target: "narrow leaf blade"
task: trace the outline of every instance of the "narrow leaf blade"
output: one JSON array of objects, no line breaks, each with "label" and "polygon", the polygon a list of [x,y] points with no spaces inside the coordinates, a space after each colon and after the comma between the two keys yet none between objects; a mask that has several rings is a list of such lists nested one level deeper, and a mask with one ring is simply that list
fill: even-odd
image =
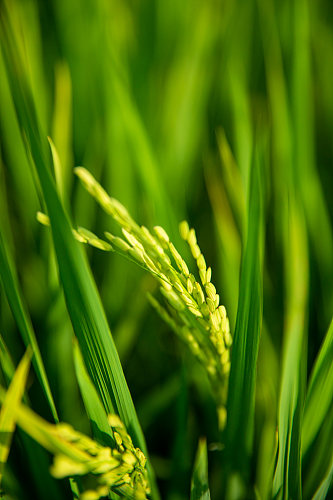
[{"label": "narrow leaf blade", "polygon": [[207,450],[207,446],[206,439],[200,439],[198,446],[193,472],[191,484],[191,500],[210,500],[210,492],[208,478],[208,467]]},{"label": "narrow leaf blade", "polygon": [[306,358],[305,347],[306,310],[308,289],[308,272],[307,245],[305,229],[300,207],[297,204],[295,199],[291,196],[285,214],[285,221],[287,226],[285,242],[286,300],[287,307],[286,314],[283,360],[278,419],[279,449],[278,459],[273,484],[273,494],[281,498],[301,498],[301,459],[300,450],[302,409],[304,402],[305,369],[304,362]]},{"label": "narrow leaf blade", "polygon": [[256,366],[261,328],[262,314],[262,249],[263,215],[261,183],[259,162],[253,166],[250,192],[249,211],[251,215],[249,219],[247,241],[241,269],[240,288],[240,293],[231,362],[231,368],[228,393],[226,440],[226,450],[228,466],[247,475],[252,446],[254,418],[254,405],[256,370]]},{"label": "narrow leaf blade", "polygon": [[114,444],[114,440],[110,426],[108,423],[107,416],[105,409],[101,402],[99,397],[86,369],[83,358],[78,345],[77,340],[74,343],[74,362],[76,374],[86,410],[92,426],[92,430],[94,435],[102,444],[107,445]]},{"label": "narrow leaf blade", "polygon": [[8,458],[12,437],[16,424],[16,409],[20,404],[24,391],[29,371],[31,354],[31,350],[27,350],[19,364],[2,404],[0,415],[0,484],[1,484],[3,473],[3,469]]},{"label": "narrow leaf blade", "polygon": [[13,261],[6,247],[2,234],[1,220],[0,222],[0,276],[2,284],[7,296],[7,298],[23,340],[26,346],[31,346],[34,356],[32,362],[39,380],[44,391],[54,419],[58,422],[58,416],[45,369],[33,327],[29,316],[25,306],[23,300]]},{"label": "narrow leaf blade", "polygon": [[[0,17],[5,63],[18,118],[27,149],[33,160],[49,216],[60,277],[63,287],[68,311],[90,376],[98,391],[106,411],[110,413],[114,406],[134,441],[147,457],[147,451],[145,441],[125,378],[119,358],[93,278],[82,250],[74,238],[68,217],[59,198],[51,173],[51,167],[46,140],[41,132],[37,117],[32,94],[29,86],[24,63],[21,59],[11,27],[10,21],[4,12]],[[159,498],[152,469],[148,463],[149,476],[153,498]]]},{"label": "narrow leaf blade", "polygon": [[333,319],[326,335],[322,346],[318,355],[311,375],[305,403],[304,416],[302,430],[302,454],[305,455],[319,431],[332,404],[333,384]]}]

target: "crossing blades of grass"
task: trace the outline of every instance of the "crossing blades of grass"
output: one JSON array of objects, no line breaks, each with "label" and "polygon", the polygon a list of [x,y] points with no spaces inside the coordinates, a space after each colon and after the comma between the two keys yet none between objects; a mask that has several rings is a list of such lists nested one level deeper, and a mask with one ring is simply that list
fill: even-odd
[{"label": "crossing blades of grass", "polygon": [[12,436],[16,425],[16,417],[15,413],[16,407],[20,404],[24,391],[29,371],[31,351],[27,350],[16,371],[2,404],[0,414],[0,487],[3,474],[3,469],[7,460],[9,453]]},{"label": "crossing blades of grass", "polygon": [[155,156],[139,114],[132,101],[128,90],[117,74],[113,70],[112,79],[112,88],[117,98],[117,102],[120,107],[121,114],[126,132],[129,138],[129,143],[133,148],[133,152],[140,176],[148,198],[153,205],[156,216],[167,229],[171,228],[176,235],[177,226],[173,206],[169,201],[167,193],[165,189],[163,180],[161,179]]},{"label": "crossing blades of grass", "polygon": [[[1,21],[2,45],[12,94],[14,98],[18,118],[23,135],[26,139],[27,148],[34,162],[50,220],[60,277],[64,290],[68,311],[90,376],[96,387],[107,412],[111,412],[114,406],[128,431],[132,436],[135,444],[147,455],[145,441],[114,343],[95,284],[82,251],[73,236],[68,218],[63,208],[50,172],[50,163],[46,141],[42,137],[36,115],[30,90],[24,70],[24,65],[19,55],[9,19],[2,12]],[[153,499],[158,497],[151,468],[149,467],[150,479]]]},{"label": "crossing blades of grass", "polygon": [[[74,339],[74,361],[76,374],[82,396],[87,413],[90,420],[94,436],[104,445],[110,445],[110,442],[114,444],[114,440],[109,423],[108,425],[107,415],[94,386],[87,372],[77,341]],[[114,413],[113,409],[110,410]]]},{"label": "crossing blades of grass", "polygon": [[333,455],[332,450],[333,420],[333,407],[332,405],[320,429],[319,433],[307,453],[303,458],[302,464],[303,494],[303,498],[312,498],[312,497],[318,489],[329,473],[330,468]]},{"label": "crossing blades of grass", "polygon": [[333,458],[332,460],[330,466],[326,474],[324,479],[317,490],[312,499],[313,500],[322,500],[326,498],[328,498],[327,495],[332,485],[333,479]]},{"label": "crossing blades of grass", "polygon": [[[107,419],[107,415],[94,386],[91,381],[86,369],[84,363],[77,341],[74,339],[74,361],[76,374],[86,410],[91,423],[92,431],[95,438],[103,445],[115,447],[115,443],[112,431]],[[110,491],[109,495],[112,500],[117,500],[118,496],[114,493]]]},{"label": "crossing blades of grass", "polygon": [[0,380],[2,385],[7,385],[6,383],[11,380],[14,374],[15,368],[11,358],[7,347],[0,332]]},{"label": "crossing blades of grass", "polygon": [[244,226],[245,212],[244,190],[241,175],[233,157],[230,147],[226,139],[224,131],[220,130],[217,135],[220,151],[223,182],[213,168],[206,168],[206,180],[207,188],[216,222],[216,227],[219,239],[219,264],[223,278],[224,295],[224,299],[227,306],[232,331],[234,331],[239,291],[239,283],[234,276],[239,276],[241,256],[241,243],[243,234],[240,234],[239,228]]},{"label": "crossing blades of grass", "polygon": [[[31,480],[32,487],[35,488],[39,498],[47,498],[50,500],[57,500],[61,497],[62,493],[58,483],[49,475],[49,458],[43,449],[25,433],[18,429],[17,431],[20,444],[20,450],[26,462],[27,468],[29,472],[29,480]],[[15,367],[11,359],[9,352],[0,333],[0,384],[5,387],[9,385],[15,374]],[[28,395],[24,394],[22,400],[29,405]],[[25,483],[25,489],[31,489],[29,484]],[[74,492],[75,484],[72,484]]]},{"label": "crossing blades of grass", "polygon": [[333,427],[333,402],[332,398],[333,390],[333,368],[332,364],[333,350],[333,321],[330,326],[318,355],[311,374],[305,402],[303,423],[302,430],[302,451],[303,465],[302,469],[304,481],[304,496],[308,497],[313,494],[320,483],[325,482],[325,478],[330,467],[330,460],[333,455],[333,444],[331,439]]},{"label": "crossing blades of grass", "polygon": [[[333,404],[332,398],[333,390],[333,319],[316,360],[310,379],[305,402],[304,416],[302,430],[302,455],[306,454],[319,431],[322,424],[325,418]],[[332,442],[327,444],[331,446],[331,456],[333,449]]]},{"label": "crossing blades of grass", "polygon": [[227,467],[239,472],[247,479],[249,462],[252,451],[252,446],[254,419],[254,405],[256,370],[256,365],[261,327],[262,309],[262,254],[263,220],[262,191],[260,171],[260,164],[261,158],[256,158],[252,171],[249,204],[249,215],[247,240],[241,268],[240,292],[232,355],[228,394],[226,440],[226,461]]},{"label": "crossing blades of grass", "polygon": [[278,460],[273,483],[273,493],[278,499],[295,498],[301,498],[300,437],[305,378],[304,363],[306,356],[305,344],[306,312],[308,285],[307,243],[304,222],[299,208],[296,204],[295,199],[291,196],[289,200],[289,207],[285,208],[285,221],[286,225],[285,232],[285,265],[286,299],[285,336],[284,342],[282,374],[280,392],[278,421],[279,447]]},{"label": "crossing blades of grass", "polygon": [[[22,403],[12,407],[12,412],[19,426],[29,435],[54,455],[54,461],[50,471],[55,478],[61,479],[65,477],[82,476],[82,482],[80,500],[97,500],[108,495],[112,488],[120,495],[131,500],[147,500],[147,496],[150,492],[147,481],[147,473],[145,468],[146,460],[141,450],[134,448],[131,440],[118,416],[110,415],[110,424],[117,434],[117,442],[118,446],[112,449],[101,445],[87,436],[77,431],[71,426],[65,423],[50,424]],[[8,395],[0,386],[0,401],[6,402]]]},{"label": "crossing blades of grass", "polygon": [[205,439],[200,439],[196,456],[195,461],[192,478],[191,487],[191,500],[210,500],[210,493],[208,479],[208,471],[207,448],[207,444]]},{"label": "crossing blades of grass", "polygon": [[304,211],[307,222],[309,237],[313,246],[313,254],[316,259],[324,292],[322,300],[322,314],[331,315],[333,304],[333,297],[330,286],[333,273],[333,239],[332,228],[319,173],[316,167],[316,140],[314,117],[315,117],[313,95],[313,69],[310,24],[312,12],[310,8],[311,3],[306,0],[302,0],[293,4],[293,58],[292,71],[291,108],[295,130],[295,144],[294,166],[299,182],[300,193],[303,199]]},{"label": "crossing blades of grass", "polygon": [[246,207],[244,191],[244,186],[240,172],[227,139],[225,132],[222,128],[217,131],[217,138],[220,156],[221,158],[221,164],[223,177],[230,205],[235,216],[235,220],[239,228],[243,230],[246,210]]},{"label": "crossing blades of grass", "polygon": [[7,296],[8,301],[24,342],[26,346],[30,345],[34,355],[32,362],[39,380],[44,391],[54,419],[57,421],[58,419],[57,413],[45,370],[44,365],[30,318],[26,310],[23,300],[18,280],[15,271],[15,267],[7,248],[2,233],[2,222],[0,217],[0,276],[2,284]]}]

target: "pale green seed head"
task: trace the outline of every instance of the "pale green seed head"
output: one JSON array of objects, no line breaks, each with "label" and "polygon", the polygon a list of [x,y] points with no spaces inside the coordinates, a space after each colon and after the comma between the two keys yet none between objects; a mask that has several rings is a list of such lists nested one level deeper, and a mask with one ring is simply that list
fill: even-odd
[{"label": "pale green seed head", "polygon": [[157,262],[155,263],[146,253],[142,253],[142,254],[144,261],[144,262],[147,267],[153,274],[157,274],[159,277],[160,275],[159,263]]},{"label": "pale green seed head", "polygon": [[85,228],[79,227],[77,231],[80,237],[84,238],[88,244],[89,243],[92,246],[101,250],[108,251],[112,251],[112,247],[110,244],[99,238],[93,233]]},{"label": "pale green seed head", "polygon": [[105,236],[111,241],[112,245],[123,252],[129,252],[127,251],[131,248],[129,244],[121,238],[115,236],[108,232],[104,232]]},{"label": "pale green seed head", "polygon": [[191,306],[188,307],[188,308],[191,313],[195,316],[200,318],[202,317],[202,313],[197,309]]},{"label": "pale green seed head", "polygon": [[133,234],[129,233],[126,229],[122,228],[122,232],[125,237],[130,244],[131,245],[135,248],[137,248],[141,250],[145,250],[143,246]]},{"label": "pale green seed head", "polygon": [[227,364],[229,362],[230,356],[229,352],[230,351],[226,350],[223,352],[222,359],[222,364]]},{"label": "pale green seed head", "polygon": [[206,274],[207,274],[205,270],[203,269],[199,269],[199,273],[201,282],[204,286],[205,285],[207,281],[206,278]]},{"label": "pale green seed head", "polygon": [[196,260],[200,257],[201,253],[200,247],[196,244],[192,245],[190,245],[190,249],[195,260]]},{"label": "pale green seed head", "polygon": [[218,417],[219,427],[220,429],[224,429],[227,419],[227,411],[225,407],[224,406],[220,406],[218,409]]},{"label": "pale green seed head", "polygon": [[83,492],[80,496],[80,500],[98,500],[103,496],[107,495],[109,492],[109,488],[106,488],[106,495],[104,492],[104,489],[103,492],[103,494],[100,489],[92,490],[90,489]]},{"label": "pale green seed head", "polygon": [[122,461],[128,465],[133,466],[136,464],[137,460],[137,459],[133,453],[129,452],[125,452],[122,456]]},{"label": "pale green seed head", "polygon": [[177,266],[182,273],[187,277],[189,276],[189,271],[187,266],[185,262],[182,258],[181,256],[172,243],[169,243],[169,249],[172,255]]},{"label": "pale green seed head", "polygon": [[225,306],[224,305],[220,305],[218,309],[222,320],[226,318],[227,317],[226,310]]},{"label": "pale green seed head", "polygon": [[218,312],[219,311],[213,310],[215,311],[211,312],[210,317],[211,322],[214,329],[218,331],[220,328],[221,321],[220,316]]},{"label": "pale green seed head", "polygon": [[201,270],[206,272],[206,263],[203,254],[200,254],[200,255],[197,260],[197,264],[199,271]]},{"label": "pale green seed head", "polygon": [[206,301],[209,308],[210,312],[214,312],[215,310],[215,304],[213,300],[209,297],[207,297]]},{"label": "pale green seed head", "polygon": [[85,243],[85,244],[89,243],[87,239],[80,234],[77,230],[73,229],[72,231],[75,238],[75,239],[81,243]]},{"label": "pale green seed head", "polygon": [[178,311],[183,311],[185,307],[185,305],[176,293],[172,290],[169,291],[164,288],[160,288],[161,292],[166,298],[172,307]]},{"label": "pale green seed head", "polygon": [[154,229],[155,232],[160,242],[161,242],[164,247],[169,243],[169,237],[165,230],[160,226],[155,226]]},{"label": "pale green seed head", "polygon": [[191,247],[195,245],[197,242],[196,234],[194,229],[192,228],[191,228],[188,233],[187,239],[188,243]]},{"label": "pale green seed head", "polygon": [[118,216],[120,218],[125,221],[131,226],[133,225],[136,226],[130,216],[127,210],[124,206],[124,205],[120,203],[117,199],[109,197],[109,201],[114,211]]},{"label": "pale green seed head", "polygon": [[139,248],[135,247],[136,248],[131,248],[128,250],[128,254],[133,258],[140,264],[146,264],[145,256],[143,251]]},{"label": "pale green seed head", "polygon": [[183,292],[181,296],[186,305],[189,306],[195,307],[196,305],[196,304],[192,297],[189,295]]},{"label": "pale green seed head", "polygon": [[215,299],[216,293],[216,289],[214,285],[211,282],[206,284],[205,289],[207,295],[210,299],[214,301]]},{"label": "pale green seed head", "polygon": [[[221,392],[216,396],[218,401],[224,400],[226,392],[225,382],[230,366],[230,358],[229,351],[225,348],[231,345],[231,339],[229,323],[224,306],[219,306],[220,298],[211,282],[212,272],[210,266],[207,270],[205,259],[199,247],[194,228],[190,229],[188,223],[184,220],[179,226],[181,237],[188,242],[192,254],[196,261],[201,281],[204,291],[189,270],[186,263],[169,239],[168,233],[159,225],[154,228],[154,237],[146,227],[140,227],[132,220],[127,211],[119,202],[109,197],[101,187],[85,169],[78,169],[79,176],[96,199],[121,227],[129,245],[122,240],[118,241],[111,238],[110,241],[127,252],[149,271],[158,279],[161,285],[161,292],[164,296],[173,310],[171,314],[156,301],[151,300],[157,311],[176,333],[188,343],[191,350],[204,365],[212,381],[214,388],[219,387]],[[121,446],[127,449],[129,445],[125,437],[121,436],[122,442]],[[169,251],[176,265],[174,266],[165,250]],[[191,328],[191,338],[187,337],[185,332]],[[194,315],[195,319],[189,316],[187,311]],[[122,470],[118,468],[118,476]],[[198,326],[196,330],[195,321]]]},{"label": "pale green seed head", "polygon": [[37,221],[43,225],[46,226],[50,226],[50,221],[49,217],[45,214],[39,211],[38,211],[36,215]]},{"label": "pale green seed head", "polygon": [[202,289],[199,283],[197,282],[196,281],[195,286],[197,293],[197,298],[199,306],[205,302],[205,297]]},{"label": "pale green seed head", "polygon": [[193,284],[189,276],[187,279],[187,289],[190,294],[192,294],[193,290]]},{"label": "pale green seed head", "polygon": [[187,221],[183,220],[179,225],[179,231],[182,238],[182,239],[187,240],[189,233],[189,226],[187,222]]},{"label": "pale green seed head", "polygon": [[55,478],[60,479],[70,476],[87,474],[91,470],[88,464],[75,461],[64,455],[56,455],[53,464],[50,469],[51,473]]},{"label": "pale green seed head", "polygon": [[208,317],[210,313],[210,311],[209,307],[205,301],[201,306],[200,309],[203,315],[203,316]]},{"label": "pale green seed head", "polygon": [[183,294],[184,290],[184,288],[180,282],[175,282],[173,285],[176,290],[181,294]]},{"label": "pale green seed head", "polygon": [[113,208],[112,204],[111,199],[104,189],[102,187],[90,173],[89,171],[82,167],[78,167],[74,169],[75,174],[79,177],[87,191],[95,198],[97,202],[99,202],[106,211],[111,212]]}]

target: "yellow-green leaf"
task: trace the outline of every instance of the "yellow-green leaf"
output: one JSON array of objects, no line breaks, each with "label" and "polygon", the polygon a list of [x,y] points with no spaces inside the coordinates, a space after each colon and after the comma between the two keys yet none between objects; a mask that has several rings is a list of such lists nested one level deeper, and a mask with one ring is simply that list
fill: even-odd
[{"label": "yellow-green leaf", "polygon": [[24,392],[29,371],[31,354],[31,350],[28,349],[19,364],[2,404],[0,414],[0,486],[3,474],[3,469],[8,458],[12,436],[14,432],[16,424],[16,410],[20,403]]}]

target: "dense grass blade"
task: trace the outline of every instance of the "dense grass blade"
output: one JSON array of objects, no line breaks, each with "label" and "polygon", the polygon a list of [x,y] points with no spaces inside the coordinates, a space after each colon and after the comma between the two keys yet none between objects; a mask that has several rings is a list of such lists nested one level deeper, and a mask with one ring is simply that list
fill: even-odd
[{"label": "dense grass blade", "polygon": [[18,280],[15,271],[15,267],[7,248],[2,233],[2,222],[0,217],[0,276],[2,284],[7,296],[8,301],[24,342],[26,346],[30,345],[34,356],[32,362],[39,380],[44,391],[54,419],[57,421],[58,419],[57,413],[41,355],[31,321],[23,301]]},{"label": "dense grass blade", "polygon": [[156,159],[149,141],[147,133],[144,127],[139,114],[129,94],[128,90],[117,74],[113,74],[112,77],[113,88],[120,109],[126,132],[129,138],[129,144],[132,145],[139,174],[146,191],[148,198],[152,204],[156,216],[167,229],[172,229],[175,235],[177,233],[177,220],[174,213],[173,205],[169,202],[168,195],[165,189],[163,180],[160,175]]},{"label": "dense grass blade", "polygon": [[[310,379],[305,402],[304,415],[302,429],[302,455],[306,454],[319,431],[329,411],[333,404],[332,398],[333,390],[333,319],[332,321],[314,365]],[[333,451],[333,443],[329,443],[331,446],[331,455]]]},{"label": "dense grass blade", "polygon": [[14,376],[15,368],[11,358],[8,349],[0,332],[0,368],[1,384],[5,386]]},{"label": "dense grass blade", "polygon": [[[76,374],[86,411],[90,421],[93,435],[101,445],[115,447],[114,437],[110,426],[107,419],[107,415],[94,386],[91,381],[85,366],[83,358],[76,340],[74,342],[74,361]],[[109,495],[112,500],[117,500],[118,496],[114,493],[110,491]]]},{"label": "dense grass blade", "polygon": [[[87,372],[77,341],[75,339],[74,344],[74,361],[76,374],[80,389],[87,413],[91,423],[93,434],[100,442],[106,446],[114,443],[113,435],[109,423],[108,425],[107,415],[105,409]],[[114,413],[114,408],[111,412]]]},{"label": "dense grass blade", "polygon": [[333,458],[330,465],[330,466],[326,474],[324,479],[318,488],[316,492],[312,498],[312,500],[322,500],[326,499],[329,491],[332,487],[333,479]]},{"label": "dense grass blade", "polygon": [[291,107],[295,133],[295,145],[294,166],[303,200],[304,211],[311,240],[321,279],[322,287],[325,292],[323,296],[322,315],[330,317],[333,305],[333,295],[331,289],[331,277],[333,273],[333,238],[331,221],[328,211],[318,170],[316,168],[316,136],[314,132],[315,120],[315,113],[313,95],[313,71],[310,23],[311,15],[311,2],[307,0],[301,0],[293,4],[293,53]]},{"label": "dense grass blade", "polygon": [[241,233],[244,233],[244,229],[246,212],[246,207],[244,186],[240,172],[229,144],[224,130],[220,129],[217,133],[217,139],[221,161],[222,173],[228,197],[232,209],[235,217],[235,221],[240,229],[242,229]]},{"label": "dense grass blade", "polygon": [[304,402],[305,366],[306,355],[305,342],[307,295],[308,291],[308,277],[307,244],[304,222],[294,199],[291,198],[285,214],[286,218],[285,265],[286,293],[286,305],[285,334],[282,373],[279,406],[278,431],[279,435],[279,445],[278,460],[274,478],[273,493],[278,499],[295,498],[301,498],[301,463],[300,450],[302,410]]},{"label": "dense grass blade", "polygon": [[15,415],[16,408],[21,402],[25,388],[30,366],[31,351],[28,349],[19,364],[2,404],[0,414],[0,487],[3,474],[3,470],[8,457],[13,433],[16,425],[16,413]]},{"label": "dense grass blade", "polygon": [[70,71],[67,64],[63,62],[56,65],[55,72],[55,101],[52,125],[52,136],[56,145],[59,154],[61,169],[59,167],[57,183],[60,194],[65,206],[68,199],[71,175],[72,167],[72,156],[71,147],[72,133],[71,129],[72,123],[72,92]]},{"label": "dense grass blade", "polygon": [[333,415],[333,406],[331,406],[316,438],[306,454],[302,459],[302,469],[303,489],[302,493],[304,498],[311,498],[324,480],[331,465],[332,455]]},{"label": "dense grass blade", "polygon": [[[11,412],[20,427],[29,435],[55,456],[51,472],[54,477],[59,478],[81,476],[85,478],[91,473],[91,482],[87,487],[84,482],[81,488],[82,494],[81,498],[95,498],[96,500],[109,494],[111,489],[116,491],[119,495],[132,500],[140,498],[146,499],[146,494],[150,491],[147,480],[147,472],[145,468],[146,460],[141,450],[135,449],[131,440],[118,416],[113,416],[110,425],[117,431],[118,447],[113,448],[102,446],[84,434],[77,431],[71,426],[65,423],[51,424],[23,404],[11,405]],[[7,404],[8,394],[0,386],[0,401]],[[95,494],[91,497],[91,489]]]},{"label": "dense grass blade", "polygon": [[239,281],[234,278],[239,275],[240,271],[242,234],[239,228],[243,229],[245,218],[245,212],[244,189],[242,179],[223,131],[218,131],[218,140],[220,151],[222,170],[222,180],[213,167],[206,168],[206,184],[216,223],[216,228],[219,239],[219,263],[223,280],[224,294],[224,299],[228,312],[231,323],[231,329],[234,330],[237,311],[237,305],[239,293]]},{"label": "dense grass blade", "polygon": [[[147,451],[144,438],[114,343],[95,284],[82,251],[72,235],[71,227],[56,190],[50,171],[50,162],[45,141],[42,137],[35,112],[31,94],[24,71],[24,66],[19,57],[9,20],[1,15],[1,31],[4,42],[3,47],[7,71],[21,129],[35,165],[50,220],[60,276],[63,285],[68,311],[84,357],[88,371],[98,391],[107,412],[111,412],[114,406],[128,431],[132,435],[134,442],[147,455]],[[157,496],[151,469],[149,467],[153,498]],[[20,80],[15,76],[20,73]]]},{"label": "dense grass blade", "polygon": [[[46,452],[32,439],[20,429],[16,430],[18,441],[21,446],[19,448],[26,462],[29,473],[29,479],[31,479],[32,487],[35,487],[39,498],[43,499],[47,498],[51,500],[58,500],[63,493],[55,480],[49,473],[49,458]],[[3,387],[7,387],[14,376],[15,372],[15,367],[12,361],[8,350],[0,333],[0,383]],[[25,393],[22,399],[26,404],[30,404],[27,396]],[[26,483],[25,488],[32,489]],[[75,488],[74,483],[72,488]]]},{"label": "dense grass blade", "polygon": [[191,500],[210,500],[210,494],[208,478],[208,469],[207,448],[207,444],[205,439],[200,439],[196,456],[195,461],[192,478],[191,487]]},{"label": "dense grass blade", "polygon": [[333,370],[332,365],[333,351],[333,321],[330,326],[318,355],[311,374],[305,402],[303,423],[302,430],[302,456],[303,460],[304,496],[307,497],[313,493],[325,479],[326,472],[330,466],[330,459],[333,455],[333,445],[331,437],[333,430],[333,403],[332,399],[333,389]]},{"label": "dense grass blade", "polygon": [[249,204],[249,215],[247,240],[241,268],[240,287],[240,292],[232,355],[228,394],[226,440],[227,467],[242,473],[247,480],[249,461],[251,456],[254,425],[254,405],[257,358],[261,328],[262,314],[262,270],[263,204],[260,170],[260,164],[261,158],[256,158],[252,171]]}]

